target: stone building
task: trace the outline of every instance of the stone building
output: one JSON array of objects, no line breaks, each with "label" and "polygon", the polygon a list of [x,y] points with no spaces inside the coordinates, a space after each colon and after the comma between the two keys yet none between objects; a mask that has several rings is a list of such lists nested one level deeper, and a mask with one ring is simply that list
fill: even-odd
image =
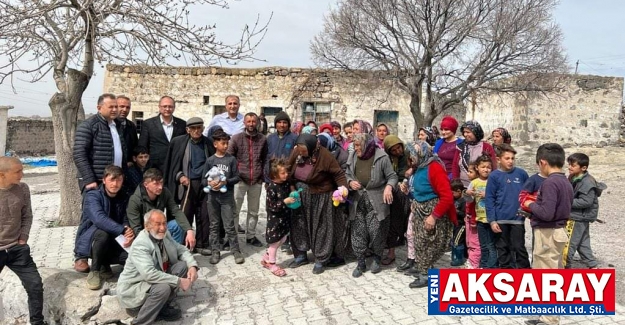
[{"label": "stone building", "polygon": [[[215,115],[224,111],[224,97],[232,93],[241,97],[241,112],[264,112],[271,126],[277,111],[284,110],[295,120],[305,121],[314,120],[320,123],[333,120],[343,123],[359,118],[375,123],[384,122],[392,126],[393,132],[405,140],[412,139],[414,121],[409,109],[410,97],[390,82],[378,78],[372,73],[360,78],[348,77],[341,72],[313,69],[271,67],[250,69],[213,67],[201,68],[181,67],[177,68],[107,65],[103,92],[128,95],[133,101],[131,118],[140,124],[141,120],[157,115],[159,98],[164,95],[175,97],[177,108],[175,115],[185,119],[197,115],[208,121]],[[514,143],[541,143],[550,141],[573,145],[601,145],[618,143],[622,125],[623,78],[574,75],[557,76],[561,82],[558,90],[547,94],[529,93],[503,94],[480,91],[466,106],[447,113],[453,115],[460,121],[476,118],[487,132],[502,125],[511,131]],[[433,124],[438,124],[440,115]]]},{"label": "stone building", "polygon": [[[409,107],[410,97],[404,92],[392,86],[392,83],[378,79],[370,75],[360,79],[347,77],[339,72],[325,70],[272,67],[248,69],[209,67],[205,68],[161,68],[141,66],[127,66],[107,65],[104,84],[104,92],[126,95],[132,99],[131,118],[136,122],[156,115],[158,111],[158,100],[163,95],[172,96],[176,101],[176,110],[175,115],[184,119],[194,116],[202,117],[206,121],[225,110],[224,104],[226,95],[235,94],[241,98],[240,112],[266,113],[269,125],[273,126],[273,117],[281,110],[286,111],[293,120],[307,121],[313,120],[319,124],[333,120],[343,123],[357,119],[363,119],[375,124],[383,122],[391,126],[393,133],[404,139],[412,139],[414,123]],[[463,108],[451,113],[463,121],[465,112]]]}]

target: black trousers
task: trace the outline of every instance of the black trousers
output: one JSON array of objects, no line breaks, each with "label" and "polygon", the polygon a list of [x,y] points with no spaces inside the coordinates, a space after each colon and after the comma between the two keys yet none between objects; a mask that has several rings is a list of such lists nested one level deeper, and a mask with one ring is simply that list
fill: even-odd
[{"label": "black trousers", "polygon": [[91,250],[91,256],[92,260],[91,267],[91,271],[100,271],[101,266],[109,266],[113,264],[119,264],[124,265],[129,254],[115,241],[115,236],[111,235],[103,230],[97,229],[93,236]]},{"label": "black trousers", "polygon": [[[211,249],[210,234],[210,219],[208,214],[207,199],[207,195],[203,192],[203,188],[201,183],[201,179],[196,180],[190,180],[190,185],[188,191],[190,191],[186,201],[183,199],[181,203],[181,208],[183,208],[183,213],[186,215],[190,225],[193,225],[194,219],[196,223],[196,247],[198,248]],[[220,219],[219,224],[220,234],[219,238],[225,238],[225,231],[222,223]]]},{"label": "black trousers", "polygon": [[499,226],[502,231],[501,233],[495,234],[495,244],[497,251],[499,266],[501,268],[520,268],[518,269],[530,268],[528,253],[525,247],[525,231],[524,224],[501,224],[500,222]]},{"label": "black trousers", "polygon": [[27,292],[30,323],[35,325],[44,324],[43,309],[43,285],[41,277],[37,269],[37,267],[30,254],[30,247],[26,244],[24,245],[16,245],[6,250],[0,250],[0,271],[1,273],[5,265],[16,274]]}]

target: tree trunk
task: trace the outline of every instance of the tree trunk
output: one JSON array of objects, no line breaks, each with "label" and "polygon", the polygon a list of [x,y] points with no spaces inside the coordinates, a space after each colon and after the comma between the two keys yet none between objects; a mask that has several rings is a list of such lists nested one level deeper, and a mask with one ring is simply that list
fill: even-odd
[{"label": "tree trunk", "polygon": [[426,105],[425,111],[422,110],[422,101],[423,99],[421,94],[415,94],[411,94],[410,109],[412,115],[415,122],[415,127],[413,131],[414,140],[418,139],[418,134],[421,127],[431,126],[433,121],[436,117],[430,106],[431,105]]},{"label": "tree trunk", "polygon": [[65,80],[67,84],[67,92],[58,92],[53,95],[49,102],[49,106],[52,112],[52,118],[54,131],[55,149],[58,167],[60,191],[59,225],[63,226],[76,225],[80,222],[82,203],[82,197],[78,186],[77,171],[73,158],[73,148],[78,116],[81,106],[81,98],[89,82],[89,77],[85,74],[79,71],[72,69],[68,69]]}]

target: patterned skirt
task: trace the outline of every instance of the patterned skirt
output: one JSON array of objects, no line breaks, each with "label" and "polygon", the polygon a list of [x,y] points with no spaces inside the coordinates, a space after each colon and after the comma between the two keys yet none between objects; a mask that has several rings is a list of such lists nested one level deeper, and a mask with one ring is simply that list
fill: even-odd
[{"label": "patterned skirt", "polygon": [[434,208],[438,203],[440,199],[436,198],[425,202],[421,202],[413,201],[412,205],[413,217],[413,222],[415,237],[414,241],[416,257],[415,258],[416,268],[423,274],[427,274],[428,269],[433,267],[434,263],[440,259],[446,251],[452,236],[453,225],[447,216],[437,220],[434,230],[425,230],[425,219],[432,214]]}]

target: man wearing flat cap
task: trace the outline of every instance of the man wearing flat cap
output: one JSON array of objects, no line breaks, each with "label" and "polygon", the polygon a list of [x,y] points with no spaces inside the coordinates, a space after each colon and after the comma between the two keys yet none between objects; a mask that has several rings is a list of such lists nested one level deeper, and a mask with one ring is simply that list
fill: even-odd
[{"label": "man wearing flat cap", "polygon": [[186,121],[186,134],[173,138],[169,146],[165,163],[165,181],[164,185],[174,196],[175,201],[179,204],[191,225],[196,220],[196,248],[201,253],[210,253],[210,244],[209,239],[210,227],[205,197],[202,186],[202,170],[207,159],[215,153],[215,149],[211,140],[201,134],[205,125],[200,117],[192,117]]}]

